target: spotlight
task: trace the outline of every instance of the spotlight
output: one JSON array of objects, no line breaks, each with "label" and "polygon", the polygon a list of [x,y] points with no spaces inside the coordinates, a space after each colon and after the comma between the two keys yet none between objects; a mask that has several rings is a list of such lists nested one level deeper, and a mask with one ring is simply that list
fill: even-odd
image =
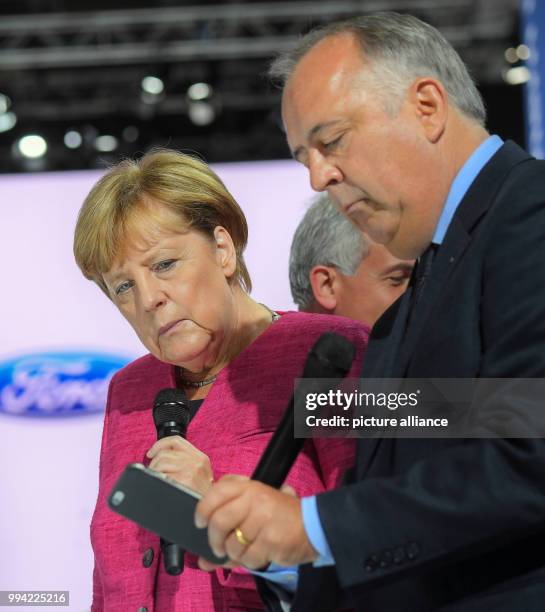
[{"label": "spotlight", "polygon": [[188,105],[188,115],[193,124],[200,126],[204,126],[213,122],[215,118],[215,111],[212,105],[206,102],[195,102]]},{"label": "spotlight", "polygon": [[9,97],[7,95],[3,94],[0,93],[0,114],[5,113],[7,112],[11,105],[11,101]]},{"label": "spotlight", "polygon": [[139,132],[138,128],[132,125],[124,127],[122,134],[123,139],[128,143],[132,143],[136,142],[139,136]]},{"label": "spotlight", "polygon": [[160,78],[152,76],[147,76],[142,79],[141,83],[141,87],[143,91],[149,94],[154,95],[160,95],[164,90],[164,83]]},{"label": "spotlight", "polygon": [[118,146],[118,139],[111,135],[101,135],[96,138],[94,142],[94,146],[97,151],[104,152],[111,152],[115,150]]},{"label": "spotlight", "polygon": [[16,124],[17,120],[15,113],[11,112],[5,112],[0,115],[0,133],[8,131],[13,128]]},{"label": "spotlight", "polygon": [[516,49],[512,47],[511,47],[507,49],[506,49],[504,53],[505,58],[508,62],[512,64],[516,63],[519,59],[519,57]]},{"label": "spotlight", "polygon": [[30,159],[37,159],[43,157],[47,151],[48,146],[46,141],[42,136],[35,134],[23,136],[18,142],[17,145],[19,151],[23,157]]},{"label": "spotlight", "polygon": [[201,82],[197,82],[199,83],[195,83],[188,88],[187,93],[188,98],[193,101],[201,101],[209,98],[212,96],[213,90],[209,84]]},{"label": "spotlight", "polygon": [[524,66],[518,66],[516,67],[512,67],[505,71],[503,75],[504,79],[508,84],[513,85],[519,85],[527,82],[530,78],[530,72],[528,68]]},{"label": "spotlight", "polygon": [[529,59],[530,57],[530,51],[529,47],[523,44],[522,44],[517,47],[516,52],[519,59],[524,61]]},{"label": "spotlight", "polygon": [[64,143],[67,148],[74,149],[79,148],[82,144],[82,136],[79,131],[74,130],[70,130],[65,133],[64,138]]},{"label": "spotlight", "polygon": [[150,94],[149,92],[143,91],[140,94],[140,99],[143,103],[149,107],[155,105],[161,100],[162,96],[154,94]]}]

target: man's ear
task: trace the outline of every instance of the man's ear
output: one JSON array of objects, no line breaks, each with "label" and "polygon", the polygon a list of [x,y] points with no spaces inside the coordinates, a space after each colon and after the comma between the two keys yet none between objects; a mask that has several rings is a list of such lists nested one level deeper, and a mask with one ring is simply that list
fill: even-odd
[{"label": "man's ear", "polygon": [[228,231],[220,225],[214,228],[214,236],[218,261],[225,274],[226,278],[232,278],[236,270],[237,259],[235,247],[232,239]]},{"label": "man's ear", "polygon": [[417,118],[429,142],[436,143],[441,137],[445,129],[449,111],[448,96],[444,87],[440,81],[432,78],[419,78],[414,81],[410,88],[408,93],[409,99],[415,109]]},{"label": "man's ear", "polygon": [[332,311],[336,308],[337,304],[336,287],[337,289],[337,271],[334,267],[321,265],[317,265],[312,268],[309,274],[310,283],[314,297],[317,303],[321,305],[324,309]]}]

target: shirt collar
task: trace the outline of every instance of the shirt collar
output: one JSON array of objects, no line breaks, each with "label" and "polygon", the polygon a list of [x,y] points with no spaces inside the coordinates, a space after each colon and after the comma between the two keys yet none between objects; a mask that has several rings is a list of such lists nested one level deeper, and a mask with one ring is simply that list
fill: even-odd
[{"label": "shirt collar", "polygon": [[436,228],[432,241],[432,243],[439,245],[443,242],[446,233],[454,215],[460,203],[476,177],[485,165],[503,144],[503,140],[497,135],[492,135],[482,142],[479,146],[466,161],[457,174],[451,186]]}]

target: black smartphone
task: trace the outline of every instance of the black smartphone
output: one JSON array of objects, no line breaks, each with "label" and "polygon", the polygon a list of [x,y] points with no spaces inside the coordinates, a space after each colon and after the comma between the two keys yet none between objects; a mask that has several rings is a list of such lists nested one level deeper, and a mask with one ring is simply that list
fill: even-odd
[{"label": "black smartphone", "polygon": [[188,551],[217,564],[222,564],[228,561],[227,557],[217,557],[209,546],[206,529],[198,529],[194,524],[195,507],[202,495],[171,480],[139,463],[134,463],[127,466],[110,493],[108,503],[111,510],[135,522],[146,529],[160,536],[165,540],[175,544]]}]

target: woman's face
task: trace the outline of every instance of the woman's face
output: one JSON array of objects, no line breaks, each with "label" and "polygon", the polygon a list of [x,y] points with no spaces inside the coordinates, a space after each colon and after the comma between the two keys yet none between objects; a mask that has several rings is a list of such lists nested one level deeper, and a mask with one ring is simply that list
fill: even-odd
[{"label": "woman's face", "polygon": [[103,276],[113,301],[133,328],[144,345],[158,360],[181,366],[193,372],[209,369],[221,358],[236,326],[236,313],[232,287],[228,282],[235,272],[236,259],[233,243],[227,231],[221,227],[215,228],[214,240],[197,231],[189,230],[185,233],[173,233],[150,221],[150,227],[127,248],[122,258]]}]

